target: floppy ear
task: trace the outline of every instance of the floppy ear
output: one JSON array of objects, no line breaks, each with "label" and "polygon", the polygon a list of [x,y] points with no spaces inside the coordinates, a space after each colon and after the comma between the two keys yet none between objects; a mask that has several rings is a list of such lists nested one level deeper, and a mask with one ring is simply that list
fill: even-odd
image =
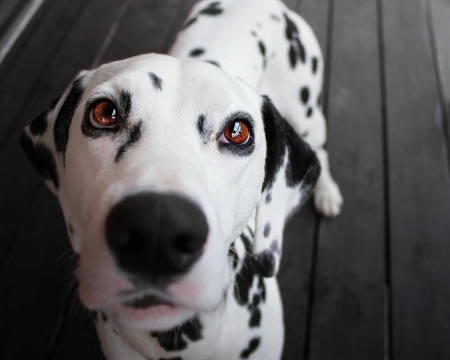
[{"label": "floppy ear", "polygon": [[69,128],[75,111],[83,94],[87,80],[88,71],[81,71],[66,90],[62,96],[54,100],[47,109],[42,112],[38,117],[33,120],[31,124],[24,129],[20,139],[20,143],[23,150],[31,163],[48,186],[52,192],[57,193],[60,183],[60,175],[64,165],[64,156],[69,136]]},{"label": "floppy ear", "polygon": [[311,193],[316,183],[320,173],[320,164],[315,154],[307,143],[298,135],[287,121],[281,116],[268,97],[263,96],[262,110],[267,148],[265,166],[265,176],[262,188],[262,200],[256,211],[256,224],[253,254],[253,266],[260,275],[267,277],[275,275],[278,271],[282,245],[283,229],[287,219],[297,208],[303,204]]}]

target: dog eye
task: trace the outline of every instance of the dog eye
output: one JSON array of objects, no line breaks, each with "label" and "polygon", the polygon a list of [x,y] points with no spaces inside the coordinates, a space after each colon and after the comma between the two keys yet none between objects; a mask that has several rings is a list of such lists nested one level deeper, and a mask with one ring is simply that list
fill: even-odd
[{"label": "dog eye", "polygon": [[91,123],[94,127],[99,128],[107,128],[114,129],[118,127],[119,123],[119,116],[116,108],[114,104],[107,100],[101,100],[92,108],[90,118]]},{"label": "dog eye", "polygon": [[250,131],[247,125],[244,121],[240,120],[235,120],[226,128],[223,134],[219,140],[223,143],[230,143],[238,145],[244,145],[249,141],[250,137]]}]

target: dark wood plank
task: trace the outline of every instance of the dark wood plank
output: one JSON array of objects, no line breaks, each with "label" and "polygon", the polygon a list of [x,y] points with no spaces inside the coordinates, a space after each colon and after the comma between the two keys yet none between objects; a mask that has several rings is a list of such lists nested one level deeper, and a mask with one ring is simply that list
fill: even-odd
[{"label": "dark wood plank", "polygon": [[53,1],[47,6],[48,12],[43,13],[42,17],[30,37],[26,45],[20,52],[20,58],[18,52],[15,58],[10,58],[6,59],[7,64],[3,67],[1,76],[2,80],[0,83],[0,117],[2,120],[0,123],[0,147],[11,135],[12,131],[10,128],[15,125],[18,115],[27,101],[28,97],[36,91],[35,84],[44,79],[41,72],[45,71],[65,37],[73,24],[79,16],[81,11],[85,5],[86,1],[73,1],[67,0]]},{"label": "dark wood plank", "polygon": [[278,276],[277,276],[283,303],[285,330],[285,341],[283,355],[283,359],[287,360],[294,359],[303,359],[305,348],[305,343],[307,328],[307,322],[309,299],[310,282],[316,218],[313,202],[309,201],[303,208],[294,215],[287,224],[284,232],[283,247],[283,255]]},{"label": "dark wood plank", "polygon": [[36,203],[31,210],[30,215],[23,219],[23,224],[16,240],[18,245],[13,250],[9,257],[5,268],[0,279],[0,312],[1,316],[0,327],[0,351],[4,360],[19,359],[47,359],[49,345],[58,316],[58,310],[62,295],[61,289],[64,289],[69,281],[65,258],[60,256],[66,253],[68,242],[65,232],[64,222],[60,213],[53,210],[58,207],[56,199],[43,186],[38,189]]},{"label": "dark wood plank", "polygon": [[119,28],[103,58],[104,62],[114,61],[142,54],[154,52],[160,52],[165,40],[169,35],[169,29],[172,28],[172,19],[174,18],[179,1],[178,0],[168,1],[163,1],[133,0],[130,5]]},{"label": "dark wood plank", "polygon": [[448,217],[450,213],[450,184],[443,135],[442,118],[439,106],[438,84],[436,80],[424,5],[420,0],[408,1],[408,7],[400,0],[383,1],[384,42],[385,54],[387,114],[389,155],[389,194],[391,206],[390,226],[391,230],[392,315],[393,325],[393,355],[395,359],[450,359],[450,344],[448,340],[450,311],[450,288],[447,281],[450,277],[449,248],[450,223]]},{"label": "dark wood plank", "polygon": [[384,210],[381,90],[379,64],[379,48],[377,38],[377,10],[375,2],[368,0],[363,1],[343,0],[333,4],[332,43],[328,107],[328,147],[332,171],[343,192],[344,202],[342,213],[337,218],[320,223],[310,341],[310,359],[383,359],[384,323]]}]

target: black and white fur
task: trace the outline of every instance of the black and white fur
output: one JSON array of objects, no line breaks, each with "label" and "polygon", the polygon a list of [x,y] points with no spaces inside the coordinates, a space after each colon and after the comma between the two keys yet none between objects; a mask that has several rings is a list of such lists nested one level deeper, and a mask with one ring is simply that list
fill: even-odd
[{"label": "black and white fur", "polygon": [[[79,281],[79,296],[84,305],[98,313],[96,325],[103,351],[109,360],[178,359],[277,359],[281,357],[284,333],[281,301],[275,276],[281,256],[283,228],[287,217],[304,202],[316,184],[315,200],[318,210],[329,216],[339,213],[342,197],[330,174],[325,149],[325,121],[319,105],[324,61],[315,37],[306,23],[277,0],[225,0],[221,1],[201,1],[193,9],[168,56],[151,54],[103,65],[95,70],[81,72],[65,92],[25,129],[20,142],[30,161],[60,200],[72,246],[80,259],[76,274]],[[114,104],[121,123],[115,128],[100,128],[92,122],[92,108],[100,99],[106,99]],[[237,119],[244,121],[250,129],[251,136],[245,144],[235,145],[223,141],[224,129]]]}]

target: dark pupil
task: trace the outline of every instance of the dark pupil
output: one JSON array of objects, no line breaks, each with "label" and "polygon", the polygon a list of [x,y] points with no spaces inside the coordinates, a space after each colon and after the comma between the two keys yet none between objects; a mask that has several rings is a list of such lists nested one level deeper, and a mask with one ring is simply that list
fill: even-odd
[{"label": "dark pupil", "polygon": [[242,132],[242,128],[240,123],[239,122],[235,122],[233,126],[232,137],[234,138],[240,136],[240,135]]},{"label": "dark pupil", "polygon": [[113,105],[108,104],[104,106],[102,110],[102,116],[105,118],[115,118],[116,116],[116,110]]}]

